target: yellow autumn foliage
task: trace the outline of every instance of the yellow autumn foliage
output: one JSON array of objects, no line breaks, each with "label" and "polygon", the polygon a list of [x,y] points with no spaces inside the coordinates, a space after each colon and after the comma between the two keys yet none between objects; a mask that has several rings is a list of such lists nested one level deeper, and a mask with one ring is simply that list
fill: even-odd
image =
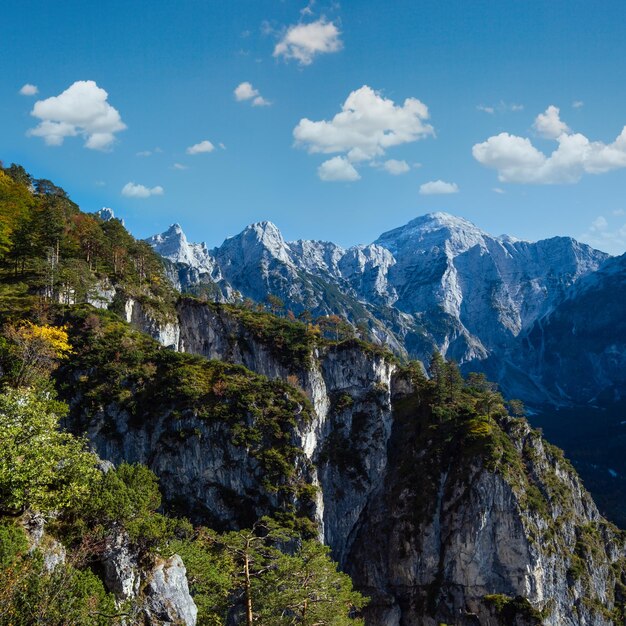
[{"label": "yellow autumn foliage", "polygon": [[72,347],[69,342],[68,331],[67,333],[68,326],[37,325],[27,321],[16,331],[24,341],[35,341],[45,343],[56,359],[67,359],[72,352]]},{"label": "yellow autumn foliage", "polygon": [[4,335],[9,341],[9,349],[13,364],[8,370],[14,387],[30,387],[47,378],[50,373],[57,367],[60,360],[67,359],[72,352],[72,347],[69,341],[68,326],[39,325],[26,321],[17,326],[9,326],[5,328]]}]

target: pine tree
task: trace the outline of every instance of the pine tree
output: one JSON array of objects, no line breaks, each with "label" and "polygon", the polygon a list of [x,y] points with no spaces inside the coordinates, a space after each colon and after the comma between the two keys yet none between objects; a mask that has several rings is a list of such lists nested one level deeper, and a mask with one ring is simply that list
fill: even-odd
[{"label": "pine tree", "polygon": [[267,626],[343,626],[363,624],[362,620],[353,618],[354,613],[364,607],[366,600],[361,594],[353,590],[352,582],[348,576],[337,570],[337,565],[330,557],[330,549],[314,540],[304,541],[295,554],[280,554],[273,569],[258,581],[259,608],[260,622]]}]

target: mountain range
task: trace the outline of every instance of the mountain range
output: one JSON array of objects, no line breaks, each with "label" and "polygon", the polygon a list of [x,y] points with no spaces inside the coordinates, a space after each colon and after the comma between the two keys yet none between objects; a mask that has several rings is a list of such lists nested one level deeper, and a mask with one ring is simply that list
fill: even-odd
[{"label": "mountain range", "polygon": [[[490,236],[467,220],[444,213],[430,213],[383,234],[371,244],[343,248],[331,242],[301,240],[287,243],[276,226],[269,221],[252,224],[211,251],[205,244],[190,243],[178,223],[147,240],[168,263],[168,273],[180,291],[208,294],[213,299],[224,302],[247,298],[264,303],[269,294],[280,297],[295,315],[308,308],[314,316],[339,314],[356,325],[367,326],[371,337],[399,354],[427,363],[434,349],[457,362],[466,370],[483,370],[499,381],[506,393],[521,397],[529,404],[569,405],[586,403],[601,395],[620,398],[624,368],[614,367],[624,361],[623,299],[615,298],[616,283],[623,285],[625,258],[615,259],[569,237],[555,237],[534,243],[507,236]],[[582,373],[576,356],[582,332],[590,328],[585,316],[593,316],[597,325],[605,325],[601,334],[594,333],[585,351],[589,373]],[[567,321],[575,308],[578,316],[576,341],[572,342],[573,332]],[[603,316],[598,320],[594,302],[603,301]],[[564,350],[569,350],[571,360],[563,362]]]}]

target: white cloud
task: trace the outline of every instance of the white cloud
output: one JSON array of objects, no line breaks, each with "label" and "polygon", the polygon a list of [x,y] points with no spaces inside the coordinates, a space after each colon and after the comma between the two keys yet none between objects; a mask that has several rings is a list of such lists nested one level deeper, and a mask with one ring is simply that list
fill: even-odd
[{"label": "white cloud", "polygon": [[617,209],[612,211],[612,215],[615,216],[622,216],[626,214],[626,211],[623,209]]},{"label": "white cloud", "polygon": [[180,163],[174,163],[172,167],[177,170],[184,170],[188,169],[188,166],[185,165]]},{"label": "white cloud", "polygon": [[350,94],[342,106],[342,110],[330,120],[312,121],[306,118],[301,119],[293,132],[296,145],[305,147],[311,153],[345,153],[350,162],[368,161],[385,154],[386,149],[398,145],[416,141],[430,135],[434,135],[434,127],[424,122],[429,118],[428,107],[416,98],[407,98],[402,105],[396,105],[392,100],[385,98],[368,86],[364,86]]},{"label": "white cloud", "polygon": [[273,57],[282,57],[286,59],[295,59],[302,65],[310,65],[316,56],[320,54],[337,52],[342,49],[343,44],[340,38],[340,32],[336,25],[322,17],[318,20],[307,24],[300,23],[288,27],[280,40],[276,45],[273,53]]},{"label": "white cloud", "polygon": [[163,152],[163,151],[160,147],[156,147],[152,150],[148,150],[140,151],[136,153],[136,156],[143,157],[149,157],[155,154],[159,154]]},{"label": "white cloud", "polygon": [[155,195],[163,195],[164,189],[160,186],[149,188],[143,185],[132,182],[128,182],[122,189],[121,194],[127,197],[138,198],[146,198]]},{"label": "white cloud", "polygon": [[34,106],[31,114],[41,120],[38,126],[28,131],[29,135],[43,137],[47,145],[59,146],[63,144],[65,138],[80,135],[85,137],[85,147],[92,149],[103,150],[110,148],[115,138],[115,133],[125,130],[126,126],[122,121],[119,112],[107,102],[108,93],[93,81],[76,81],[60,95],[37,101]]},{"label": "white cloud", "polygon": [[209,140],[204,140],[200,142],[191,146],[186,149],[187,154],[194,155],[204,153],[210,153],[215,149],[213,144]]},{"label": "white cloud", "polygon": [[19,91],[19,94],[26,96],[32,96],[37,95],[39,91],[37,86],[29,83],[27,83],[23,85]]},{"label": "white cloud", "polygon": [[302,15],[306,15],[310,16],[313,15],[313,7],[315,4],[315,0],[309,0],[307,6],[302,9],[301,8],[300,14]]},{"label": "white cloud", "polygon": [[261,96],[258,96],[253,99],[252,104],[254,106],[269,106],[271,103]]},{"label": "white cloud", "polygon": [[551,139],[556,139],[561,135],[570,131],[569,126],[560,119],[560,109],[551,104],[544,113],[539,114],[536,118],[533,126],[538,133],[543,137]]},{"label": "white cloud", "polygon": [[594,220],[590,228],[591,232],[605,231],[608,227],[608,222],[605,217],[600,216]]},{"label": "white cloud", "polygon": [[524,110],[524,105],[520,104],[512,103],[508,103],[502,100],[496,105],[482,105],[484,104],[477,105],[476,109],[489,114],[492,115],[497,112],[499,113],[512,112],[518,112]]},{"label": "white cloud", "polygon": [[410,171],[410,167],[408,163],[403,160],[399,160],[391,159],[386,161],[382,164],[382,168],[392,175],[399,175],[404,174]]},{"label": "white cloud", "polygon": [[591,141],[582,134],[571,132],[568,126],[560,120],[558,108],[552,106],[536,118],[535,128],[545,136],[552,137],[559,144],[549,157],[535,147],[529,139],[509,134],[505,132],[489,138],[484,142],[474,145],[472,151],[474,158],[483,165],[498,170],[499,181],[506,182],[546,184],[567,183],[576,183],[585,173],[598,174],[626,167],[626,125],[613,143],[608,144],[598,141]]},{"label": "white cloud", "polygon": [[[616,255],[623,254],[626,249],[626,224],[612,224],[603,216],[598,216],[591,224],[586,232],[579,236],[580,240],[585,242],[592,246]],[[612,216],[619,217],[622,216],[614,211]]]},{"label": "white cloud", "polygon": [[244,101],[253,98],[259,94],[258,90],[253,88],[252,84],[246,81],[241,83],[235,88],[234,93],[235,97],[237,101]]},{"label": "white cloud", "polygon": [[572,103],[572,107],[576,109],[582,108],[584,106],[584,102],[579,100],[577,100]]},{"label": "white cloud", "polygon": [[234,91],[235,99],[238,101],[245,101],[252,100],[252,106],[269,106],[271,103],[261,96],[259,90],[254,88],[251,83],[246,81],[239,84]]},{"label": "white cloud", "polygon": [[501,194],[505,194],[505,190],[501,188],[497,187],[495,187],[491,189],[494,193]]},{"label": "white cloud", "polygon": [[419,192],[422,195],[431,195],[454,194],[460,192],[457,183],[451,183],[440,180],[427,182],[421,185]]},{"label": "white cloud", "polygon": [[360,175],[347,158],[340,156],[336,156],[322,163],[318,168],[318,175],[321,180],[326,181],[355,181],[360,179]]}]

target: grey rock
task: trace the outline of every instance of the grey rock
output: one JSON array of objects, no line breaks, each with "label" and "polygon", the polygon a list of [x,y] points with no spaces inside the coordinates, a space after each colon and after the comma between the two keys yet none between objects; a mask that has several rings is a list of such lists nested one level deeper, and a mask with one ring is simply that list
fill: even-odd
[{"label": "grey rock", "polygon": [[185,566],[180,556],[174,555],[168,559],[157,563],[150,573],[149,578],[144,590],[144,597],[143,610],[150,624],[195,626],[197,619],[198,610],[189,592]]},{"label": "grey rock", "polygon": [[49,573],[53,572],[59,565],[63,565],[66,561],[67,554],[64,546],[58,541],[45,532],[46,520],[40,513],[34,512],[28,512],[25,516],[22,521],[23,526],[28,536],[30,544],[30,551],[39,550],[43,558],[44,569]]},{"label": "grey rock", "polygon": [[104,571],[104,581],[108,590],[114,594],[118,600],[125,600],[136,597],[139,591],[141,581],[137,554],[132,548],[127,535],[123,532],[118,532],[108,539],[104,554],[101,560]]},{"label": "grey rock", "polygon": [[116,294],[116,290],[115,287],[105,280],[97,283],[94,288],[87,295],[87,302],[93,306],[100,309],[105,309],[109,307],[113,301]]},{"label": "grey rock", "polygon": [[42,547],[44,568],[49,573],[53,572],[59,565],[63,565],[66,561],[67,554],[64,546],[59,542],[51,538],[50,537],[43,549]]},{"label": "grey rock", "polygon": [[514,348],[485,366],[491,375],[501,379],[504,389],[510,394],[537,402],[548,400],[554,405],[594,405],[600,402],[617,402],[626,397],[626,298],[622,296],[626,283],[626,255],[607,260],[597,271],[582,278],[544,315],[540,317],[521,334]]},{"label": "grey rock", "polygon": [[124,531],[114,533],[108,540],[100,561],[104,571],[104,582],[107,589],[114,594],[118,602],[132,600],[137,608],[145,617],[146,624],[155,625],[170,624],[174,625],[195,626],[197,617],[197,608],[190,594],[184,564],[180,556],[174,555],[168,559],[158,559],[151,566],[141,561],[137,552]]}]

